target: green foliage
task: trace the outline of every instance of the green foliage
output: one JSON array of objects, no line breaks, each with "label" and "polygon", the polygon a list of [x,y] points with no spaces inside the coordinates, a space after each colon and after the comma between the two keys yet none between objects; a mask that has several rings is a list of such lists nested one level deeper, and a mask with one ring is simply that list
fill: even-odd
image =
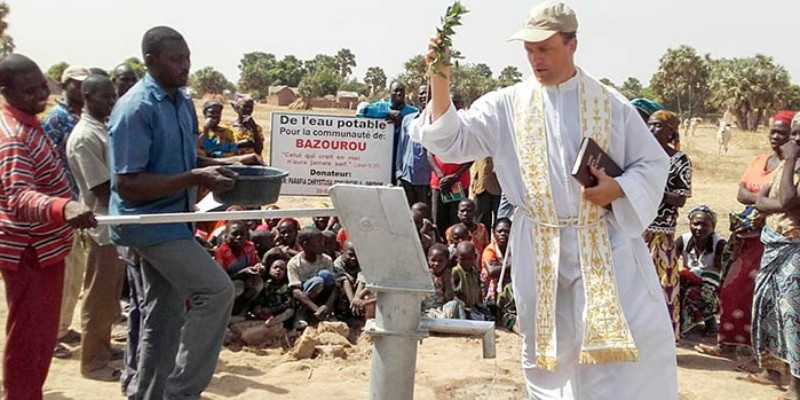
[{"label": "green foliage", "polygon": [[63,61],[53,65],[47,70],[46,75],[51,78],[60,83],[63,72],[71,65]]},{"label": "green foliage", "polygon": [[474,101],[481,96],[495,89],[499,86],[498,82],[493,79],[490,73],[487,77],[486,65],[482,64],[466,64],[452,68],[451,75],[452,92],[460,94],[463,99],[466,108]]},{"label": "green foliage", "polygon": [[423,55],[417,55],[406,61],[404,65],[404,70],[396,79],[401,82],[406,86],[406,93],[411,94],[416,93],[419,87],[427,82],[427,64]]},{"label": "green foliage", "polygon": [[690,118],[704,111],[704,107],[709,97],[709,83],[712,62],[709,56],[702,57],[696,53],[695,49],[685,44],[675,49],[670,49],[661,57],[658,70],[651,80],[650,86],[662,101],[664,107],[677,113],[684,118]]},{"label": "green foliage", "polygon": [[211,67],[206,67],[193,73],[190,78],[190,84],[197,94],[201,96],[208,94],[223,94],[227,91],[231,92],[235,92],[236,88],[234,84],[227,80],[227,78],[220,72]]},{"label": "green foliage", "polygon": [[788,88],[786,92],[786,97],[785,102],[783,107],[778,107],[780,108],[792,110],[800,110],[800,86],[792,84]]},{"label": "green foliage", "polygon": [[335,95],[339,89],[344,84],[344,80],[337,70],[326,67],[320,69],[316,69],[314,73],[304,76],[299,85],[298,90],[301,97],[305,99],[310,99],[320,97],[331,94]]},{"label": "green foliage", "polygon": [[306,61],[304,64],[305,73],[310,74],[315,74],[319,70],[324,69],[328,69],[333,71],[340,72],[340,66],[336,58],[332,56],[323,54],[318,54],[311,60]]},{"label": "green foliage", "polygon": [[339,90],[344,91],[355,92],[359,94],[359,95],[368,96],[371,90],[370,86],[363,82],[357,81],[359,80],[354,78],[344,82],[339,88]]},{"label": "green foliage", "polygon": [[500,87],[506,87],[511,86],[522,81],[522,74],[517,67],[513,66],[506,66],[500,73],[497,79]]},{"label": "green foliage", "polygon": [[602,78],[598,81],[602,84],[608,86],[612,88],[617,89],[617,86],[608,78]]},{"label": "green foliage", "polygon": [[354,54],[348,49],[344,48],[340,49],[334,57],[338,65],[338,70],[341,74],[343,78],[347,78],[351,74],[353,69],[357,66]]},{"label": "green foliage", "polygon": [[255,98],[262,99],[268,94],[269,87],[273,81],[273,77],[270,72],[277,64],[276,58],[273,54],[260,52],[251,52],[244,55],[239,64],[240,74],[240,78],[238,84],[240,91],[251,93]]},{"label": "green foliage", "polygon": [[145,75],[146,71],[146,67],[140,59],[136,57],[130,57],[123,62],[123,64],[130,66],[134,71],[136,73],[137,77],[141,78]]},{"label": "green foliage", "polygon": [[730,110],[735,117],[740,128],[753,131],[758,127],[761,122],[766,121],[768,114],[780,108],[784,108],[787,103],[797,92],[792,91],[788,72],[783,66],[775,64],[771,56],[756,55],[755,57],[745,58],[722,59],[715,62],[711,75],[711,101],[722,110]]},{"label": "green foliage", "polygon": [[642,84],[637,78],[633,77],[628,77],[619,89],[619,92],[624,96],[630,100],[641,97],[644,89]]},{"label": "green foliage", "polygon": [[465,14],[469,12],[459,1],[455,1],[453,5],[449,6],[446,11],[445,16],[441,19],[442,26],[438,28],[436,36],[438,40],[438,44],[434,47],[435,57],[432,63],[432,68],[435,73],[442,75],[444,74],[439,69],[444,66],[450,66],[452,57],[447,57],[446,51],[452,48],[452,37],[455,33],[454,27],[461,25],[461,17]]},{"label": "green foliage", "polygon": [[10,12],[10,7],[5,1],[0,4],[0,55],[4,56],[13,53],[15,46],[14,41],[12,37],[6,33],[8,26],[6,19]]},{"label": "green foliage", "polygon": [[365,76],[364,81],[370,88],[370,92],[373,94],[382,90],[387,87],[387,79],[386,75],[384,71],[381,67],[373,66],[368,69]]},{"label": "green foliage", "polygon": [[305,74],[302,61],[292,55],[288,55],[276,63],[273,68],[269,70],[268,74],[272,85],[284,85],[292,87],[297,87]]}]

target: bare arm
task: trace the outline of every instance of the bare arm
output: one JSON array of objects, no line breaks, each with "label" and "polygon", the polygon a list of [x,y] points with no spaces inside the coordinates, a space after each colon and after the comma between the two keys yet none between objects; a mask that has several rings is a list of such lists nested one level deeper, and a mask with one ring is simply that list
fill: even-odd
[{"label": "bare arm", "polygon": [[292,293],[293,297],[297,300],[304,306],[311,311],[315,313],[318,309],[318,306],[299,288],[293,288]]},{"label": "bare arm", "polygon": [[455,292],[452,284],[453,280],[451,270],[450,268],[446,268],[442,275],[442,279],[444,287],[444,291],[445,301],[449,301],[453,300],[455,296]]},{"label": "bare arm", "polygon": [[[440,71],[444,77],[436,73],[430,68],[431,64],[435,58],[435,52],[432,47],[437,43],[438,39],[432,39],[429,48],[426,58],[429,72],[429,79],[431,91],[431,98],[429,99],[428,106],[431,110],[431,123],[437,120],[451,107],[450,77],[450,67],[444,66],[440,66]],[[446,57],[449,57],[449,49],[445,49]]]},{"label": "bare arm", "polygon": [[[783,171],[781,176],[780,187],[778,198],[783,210],[794,210],[800,207],[800,195],[798,195],[798,189],[795,184],[794,179],[798,156],[797,151],[791,151],[786,157]],[[790,141],[794,147],[798,146],[792,141]]]},{"label": "bare arm", "polygon": [[99,203],[105,207],[108,207],[109,203],[110,195],[110,183],[111,182],[107,181],[94,187],[90,189],[92,193],[97,199]]},{"label": "bare arm", "polygon": [[771,186],[767,186],[757,198],[754,206],[757,210],[763,213],[769,214],[778,213],[784,211],[779,201],[775,199],[769,198],[769,195],[771,190]]},{"label": "bare arm", "polygon": [[667,192],[665,191],[663,199],[664,203],[669,205],[678,207],[682,207],[686,204],[687,196],[683,195],[679,195]]},{"label": "bare arm", "polygon": [[754,205],[756,202],[759,196],[758,194],[750,192],[743,184],[740,184],[737,195],[737,201],[744,205]]}]

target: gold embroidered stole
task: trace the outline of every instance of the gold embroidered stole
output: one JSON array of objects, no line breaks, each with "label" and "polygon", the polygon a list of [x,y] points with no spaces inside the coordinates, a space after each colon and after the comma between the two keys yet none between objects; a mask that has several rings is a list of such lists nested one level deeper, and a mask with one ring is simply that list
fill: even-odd
[{"label": "gold embroidered stole", "polygon": [[[585,297],[583,317],[585,325],[579,363],[588,364],[638,360],[638,353],[623,313],[617,290],[612,253],[605,215],[607,210],[582,198],[578,221],[560,221],[557,215],[551,190],[542,86],[534,81],[534,88],[530,92],[518,91],[515,100],[515,127],[518,153],[526,196],[528,212],[534,221],[534,254],[536,258],[536,362],[539,369],[554,370],[556,365],[556,298],[559,270],[561,229],[568,226],[576,228],[579,241],[580,261]],[[608,91],[598,82],[578,70],[578,84],[582,135],[592,137],[602,149],[608,149],[611,131],[611,107]]]}]

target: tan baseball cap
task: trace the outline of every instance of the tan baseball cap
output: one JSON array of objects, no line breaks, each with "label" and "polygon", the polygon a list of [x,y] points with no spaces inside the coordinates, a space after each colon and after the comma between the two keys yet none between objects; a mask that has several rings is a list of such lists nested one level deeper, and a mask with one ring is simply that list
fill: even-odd
[{"label": "tan baseball cap", "polygon": [[62,74],[61,81],[62,84],[67,82],[68,80],[73,79],[78,81],[82,81],[89,77],[91,74],[90,70],[84,67],[78,66],[70,66],[64,70]]},{"label": "tan baseball cap", "polygon": [[575,13],[569,6],[562,2],[556,1],[548,1],[537,5],[530,10],[528,18],[523,28],[514,34],[508,41],[540,42],[548,39],[556,33],[565,33],[576,32],[578,29],[578,21]]}]

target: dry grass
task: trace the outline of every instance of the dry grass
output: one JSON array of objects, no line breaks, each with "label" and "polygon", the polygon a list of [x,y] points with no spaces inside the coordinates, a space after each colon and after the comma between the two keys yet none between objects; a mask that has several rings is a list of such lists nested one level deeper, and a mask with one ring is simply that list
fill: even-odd
[{"label": "dry grass", "polygon": [[[742,210],[743,206],[736,201],[739,179],[754,156],[771,152],[766,132],[762,130],[754,133],[734,130],[728,154],[722,158],[718,154],[716,139],[716,126],[700,126],[695,136],[690,137],[682,136],[682,149],[690,158],[693,164],[693,195],[682,210],[682,215],[685,216],[691,208],[701,204],[707,205],[717,212],[719,219],[717,231],[726,238],[729,233],[728,228],[728,213]],[[680,217],[678,233],[688,231],[687,218]]]}]

